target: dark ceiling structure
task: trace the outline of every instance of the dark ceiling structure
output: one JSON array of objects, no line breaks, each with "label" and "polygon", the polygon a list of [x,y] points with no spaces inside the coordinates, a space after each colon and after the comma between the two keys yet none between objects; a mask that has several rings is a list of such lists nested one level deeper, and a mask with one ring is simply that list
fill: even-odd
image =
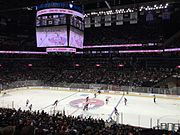
[{"label": "dark ceiling structure", "polygon": [[125,5],[130,4],[135,4],[147,2],[155,2],[160,1],[158,2],[175,1],[179,1],[177,0],[37,0],[39,1],[35,0],[1,0],[0,3],[0,13],[3,10],[19,8],[26,7],[30,7],[45,3],[52,2],[65,2],[77,4],[83,7],[84,9],[85,10],[101,8],[103,8],[107,7],[107,3],[111,6]]},{"label": "dark ceiling structure", "polygon": [[18,19],[26,21],[33,20],[31,19],[35,18],[36,8],[34,8],[38,5],[46,3],[55,2],[61,2],[72,3],[81,6],[85,13],[93,11],[104,10],[114,9],[118,8],[122,6],[123,8],[127,6],[127,7],[131,5],[138,7],[139,6],[141,6],[141,4],[158,3],[167,3],[165,2],[172,3],[180,3],[180,0],[0,0],[0,17],[10,18],[14,18],[16,20]]}]

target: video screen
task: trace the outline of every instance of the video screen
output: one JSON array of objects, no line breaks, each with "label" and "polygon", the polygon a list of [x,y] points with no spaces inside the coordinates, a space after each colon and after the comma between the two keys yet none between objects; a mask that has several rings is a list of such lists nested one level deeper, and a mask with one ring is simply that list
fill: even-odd
[{"label": "video screen", "polygon": [[73,27],[71,27],[70,30],[70,40],[69,38],[70,42],[69,40],[69,46],[72,47],[78,48],[82,49],[83,48],[84,38],[84,32],[77,29]]},{"label": "video screen", "polygon": [[67,26],[55,26],[51,27],[40,27],[36,28],[36,33],[37,47],[51,47],[66,46],[68,45],[67,36]]}]

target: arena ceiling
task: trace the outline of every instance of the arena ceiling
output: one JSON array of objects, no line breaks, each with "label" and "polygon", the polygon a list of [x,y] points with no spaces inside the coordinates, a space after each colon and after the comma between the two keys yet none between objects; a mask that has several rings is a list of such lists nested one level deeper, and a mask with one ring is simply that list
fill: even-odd
[{"label": "arena ceiling", "polygon": [[35,6],[43,3],[52,2],[72,2],[80,5],[84,5],[85,7],[85,11],[87,7],[87,9],[100,8],[106,6],[105,1],[106,1],[112,6],[122,5],[131,4],[140,3],[156,1],[162,2],[167,1],[177,1],[175,0],[0,0],[0,11],[5,10],[3,9],[8,9],[17,8],[26,7]]},{"label": "arena ceiling", "polygon": [[[72,0],[0,0],[0,16],[2,16],[8,18],[16,18],[17,15],[21,16],[25,15],[26,16],[30,16],[34,17],[36,11],[34,7],[38,5],[50,2],[65,2],[72,3]],[[180,4],[180,0],[73,0],[73,3],[81,6],[85,12],[90,12],[93,10],[101,10],[108,9],[108,5],[104,2],[107,1],[111,8],[116,8],[120,6],[124,6],[123,7],[130,4],[135,4],[139,5],[139,3],[147,4],[150,2],[157,3],[168,2],[177,3],[179,2]],[[26,17],[22,17],[20,18],[24,18]]]}]

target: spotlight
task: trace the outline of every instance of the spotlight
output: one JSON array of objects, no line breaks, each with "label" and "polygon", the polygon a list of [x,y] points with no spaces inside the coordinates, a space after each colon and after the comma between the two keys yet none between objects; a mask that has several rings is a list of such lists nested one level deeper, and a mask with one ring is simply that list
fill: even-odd
[{"label": "spotlight", "polygon": [[72,8],[73,8],[73,4],[69,4],[69,7]]}]

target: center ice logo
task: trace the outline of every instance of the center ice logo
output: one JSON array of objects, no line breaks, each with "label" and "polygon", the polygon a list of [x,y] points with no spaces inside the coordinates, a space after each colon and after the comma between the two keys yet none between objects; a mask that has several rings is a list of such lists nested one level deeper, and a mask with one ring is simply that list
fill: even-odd
[{"label": "center ice logo", "polygon": [[[89,104],[88,108],[91,109],[103,106],[104,105],[104,101],[97,99],[96,99],[92,98],[94,99],[89,99],[88,104],[89,102]],[[72,107],[81,108],[83,108],[86,103],[86,99],[76,99],[78,100],[74,100],[69,103]]]},{"label": "center ice logo", "polygon": [[67,40],[63,37],[60,37],[59,35],[56,37],[52,37],[48,39],[49,41],[50,42],[56,44],[58,44],[65,45],[66,41]]}]

